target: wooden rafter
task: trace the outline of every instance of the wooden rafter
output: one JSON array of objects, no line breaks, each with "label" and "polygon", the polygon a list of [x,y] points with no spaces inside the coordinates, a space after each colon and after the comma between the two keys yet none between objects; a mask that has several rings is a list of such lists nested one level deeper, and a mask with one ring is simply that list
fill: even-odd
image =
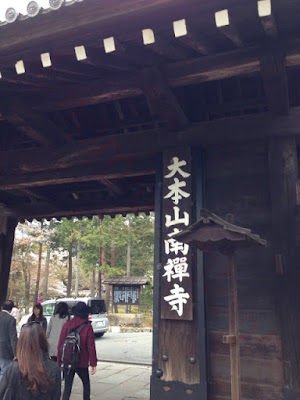
[{"label": "wooden rafter", "polygon": [[243,47],[243,42],[237,28],[236,27],[232,20],[232,19],[231,15],[229,18],[229,14],[227,9],[220,11],[215,14],[216,22],[216,24],[220,32],[228,39],[233,43],[235,47],[239,48]]},{"label": "wooden rafter", "polygon": [[190,24],[187,26],[187,30],[186,34],[179,37],[177,39],[184,44],[184,45],[189,47],[198,53],[202,54],[203,55],[207,55],[215,53],[215,49],[213,45],[209,42],[209,40],[202,35],[199,30],[196,29],[194,25]]}]

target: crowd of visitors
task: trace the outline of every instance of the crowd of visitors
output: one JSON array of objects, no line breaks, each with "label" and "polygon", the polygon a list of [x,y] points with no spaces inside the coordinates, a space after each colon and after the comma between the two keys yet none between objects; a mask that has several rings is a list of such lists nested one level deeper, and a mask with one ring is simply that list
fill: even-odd
[{"label": "crowd of visitors", "polygon": [[[91,366],[91,375],[96,372],[97,359],[93,329],[88,319],[91,309],[83,302],[79,302],[71,309],[72,319],[70,317],[67,302],[58,302],[47,327],[47,321],[43,314],[43,306],[39,303],[35,304],[33,311],[26,324],[22,326],[20,337],[17,339],[16,322],[19,317],[17,313],[13,313],[14,303],[10,300],[6,300],[2,306],[0,314],[0,399],[15,400],[39,399],[44,400],[59,400],[61,395],[61,375],[65,382],[63,396],[63,400],[69,400],[71,393],[75,372],[80,378],[83,385],[83,400],[90,400],[90,383],[88,367]],[[79,334],[80,351],[79,358],[76,364],[64,365],[64,350],[68,341],[72,334],[77,338]]]}]

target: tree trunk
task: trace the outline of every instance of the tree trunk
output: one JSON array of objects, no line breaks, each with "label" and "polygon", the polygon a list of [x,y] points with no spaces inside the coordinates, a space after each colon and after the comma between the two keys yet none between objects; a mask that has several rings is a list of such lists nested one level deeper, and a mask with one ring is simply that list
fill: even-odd
[{"label": "tree trunk", "polygon": [[[44,274],[43,291],[43,296],[44,300],[47,300],[48,294],[48,287],[49,269],[50,261],[51,247],[49,243],[47,246],[47,250],[46,257]],[[53,225],[53,220],[50,221],[49,229],[51,232]]]},{"label": "tree trunk", "polygon": [[110,294],[111,286],[107,284],[106,285],[105,299],[107,311],[108,313],[111,308],[112,313],[113,312],[113,308],[112,307],[110,308]]},{"label": "tree trunk", "polygon": [[[40,277],[41,272],[42,254],[43,244],[41,243],[40,242],[39,247],[38,264],[37,275],[35,291],[33,303],[33,305],[36,304],[37,300],[39,296]],[[41,223],[41,231],[43,228],[43,220]]]},{"label": "tree trunk", "polygon": [[28,251],[26,251],[26,256],[23,261],[22,264],[22,268],[24,277],[25,295],[25,312],[27,313],[29,312],[30,294],[31,275],[30,270],[31,272],[30,266],[29,268],[25,261],[27,258]]},{"label": "tree trunk", "polygon": [[69,297],[71,296],[72,278],[72,245],[71,243],[69,247],[68,262],[68,273],[67,290],[67,297]]},{"label": "tree trunk", "polygon": [[102,275],[101,271],[98,271],[98,297],[100,297],[101,299],[102,295]]},{"label": "tree trunk", "polygon": [[92,270],[92,274],[91,287],[91,296],[94,297],[95,297],[95,293],[96,281],[96,271],[94,270]]},{"label": "tree trunk", "polygon": [[77,249],[76,266],[76,271],[75,288],[75,296],[78,297],[79,288],[79,284],[80,268],[80,257],[81,245],[80,241],[78,241],[77,245]]}]

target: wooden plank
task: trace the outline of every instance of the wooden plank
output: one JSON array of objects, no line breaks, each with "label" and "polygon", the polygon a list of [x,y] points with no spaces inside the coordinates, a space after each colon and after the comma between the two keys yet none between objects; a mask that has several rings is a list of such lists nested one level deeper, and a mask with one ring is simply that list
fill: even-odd
[{"label": "wooden plank", "polygon": [[[245,383],[257,385],[284,385],[283,370],[283,365],[281,360],[269,360],[245,358],[241,358],[241,383]],[[212,380],[225,380],[230,381],[230,358],[227,356],[210,353],[209,355],[211,375]]]},{"label": "wooden plank", "polygon": [[[272,385],[262,384],[257,384],[241,383],[242,399],[244,400],[251,399],[255,400],[259,399],[268,400],[272,400],[274,399],[279,400],[283,400],[283,390],[282,385],[278,385],[270,384]],[[209,387],[210,399],[217,399],[221,396],[230,399],[230,381],[219,380],[214,380],[210,383]]]},{"label": "wooden plank", "polygon": [[[270,310],[240,310],[239,314],[240,332],[241,333],[259,334],[274,335],[279,334],[280,330],[279,323],[278,319],[274,311]],[[207,313],[207,325],[209,330],[222,331],[220,332],[228,331],[228,311],[226,308],[218,307],[207,307],[206,311]]]},{"label": "wooden plank", "polygon": [[[240,334],[240,352],[241,358],[265,359],[274,360],[272,359],[282,360],[282,342],[280,336],[272,335],[244,334]],[[224,355],[229,355],[229,350],[228,345],[223,343],[223,333],[216,331],[208,331],[208,351],[214,353]]]}]

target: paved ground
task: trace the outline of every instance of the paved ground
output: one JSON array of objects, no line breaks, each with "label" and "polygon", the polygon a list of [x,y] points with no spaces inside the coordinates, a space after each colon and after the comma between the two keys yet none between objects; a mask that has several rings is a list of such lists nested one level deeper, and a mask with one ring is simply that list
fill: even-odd
[{"label": "paved ground", "polygon": [[147,364],[151,365],[152,361],[152,333],[148,332],[132,332],[116,333],[108,332],[101,338],[97,338],[96,341],[97,356],[100,361],[109,362],[116,362],[120,361],[126,363],[132,363]]},{"label": "paved ground", "polygon": [[[91,400],[149,400],[150,396],[150,381],[151,367],[147,366],[133,365],[117,363],[98,362],[97,371],[95,375],[91,377]],[[83,394],[82,384],[79,378],[76,375],[74,382],[72,391],[71,400],[82,400]]]}]

